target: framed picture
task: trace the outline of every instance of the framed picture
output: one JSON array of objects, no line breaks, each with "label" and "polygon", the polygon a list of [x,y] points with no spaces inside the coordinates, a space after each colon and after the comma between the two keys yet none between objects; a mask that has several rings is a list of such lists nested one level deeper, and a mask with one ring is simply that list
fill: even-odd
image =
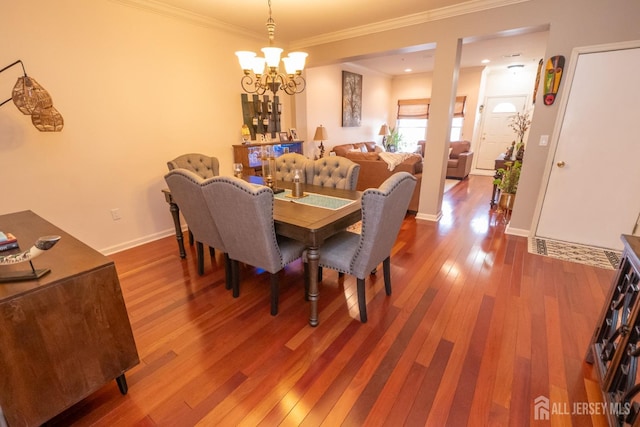
[{"label": "framed picture", "polygon": [[279,136],[280,142],[285,142],[289,140],[288,133],[286,132],[279,132]]},{"label": "framed picture", "polygon": [[293,141],[297,141],[298,139],[297,132],[295,128],[290,128],[290,132],[291,140]]},{"label": "framed picture", "polygon": [[342,71],[342,127],[358,127],[361,125],[362,103],[362,75],[346,71]]}]

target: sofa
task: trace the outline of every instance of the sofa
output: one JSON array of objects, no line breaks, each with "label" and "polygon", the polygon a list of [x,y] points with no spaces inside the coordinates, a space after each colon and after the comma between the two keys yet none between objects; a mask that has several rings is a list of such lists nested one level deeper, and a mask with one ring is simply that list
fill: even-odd
[{"label": "sofa", "polygon": [[[471,144],[469,141],[462,140],[464,141],[454,141],[450,142],[449,160],[448,158],[446,177],[456,179],[463,180],[469,175],[471,168],[474,153],[470,150]],[[418,151],[424,158],[425,150],[425,141],[423,140],[418,142]]]},{"label": "sofa", "polygon": [[388,163],[381,159],[379,153],[385,150],[373,142],[360,142],[358,143],[337,145],[333,147],[331,151],[333,155],[345,157],[360,165],[360,171],[356,189],[362,191],[368,188],[377,188],[388,178],[393,174],[400,171],[405,171],[410,173],[416,177],[417,181],[409,206],[408,210],[414,212],[418,212],[418,207],[422,176],[422,157],[417,154],[410,155],[398,164],[390,172]]}]

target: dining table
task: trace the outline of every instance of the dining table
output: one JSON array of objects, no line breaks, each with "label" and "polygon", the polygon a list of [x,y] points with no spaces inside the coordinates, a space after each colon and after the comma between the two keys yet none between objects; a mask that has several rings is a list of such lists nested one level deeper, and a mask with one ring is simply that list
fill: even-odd
[{"label": "dining table", "polygon": [[[286,181],[274,181],[274,224],[276,234],[290,238],[304,243],[306,247],[306,260],[308,264],[309,284],[308,298],[310,306],[309,324],[314,327],[319,324],[318,304],[319,292],[318,274],[319,268],[319,249],[327,239],[361,220],[361,202],[362,192],[354,190],[347,190],[301,183],[300,188],[304,197],[294,198],[292,191],[295,183]],[[170,197],[170,192],[163,190],[170,207],[171,213],[175,223],[176,234],[182,258],[184,253],[181,227],[178,213],[180,209]],[[257,185],[264,185],[263,177],[246,174],[243,178],[250,183]]]}]

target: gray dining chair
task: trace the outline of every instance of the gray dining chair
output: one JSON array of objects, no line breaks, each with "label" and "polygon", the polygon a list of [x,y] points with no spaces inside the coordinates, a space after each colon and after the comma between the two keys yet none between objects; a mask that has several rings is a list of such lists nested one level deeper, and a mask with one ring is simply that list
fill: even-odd
[{"label": "gray dining chair", "polygon": [[363,192],[361,204],[362,218],[362,225],[360,234],[347,231],[342,231],[328,239],[319,249],[319,268],[329,268],[337,271],[355,276],[357,280],[358,302],[361,322],[366,323],[367,319],[365,287],[365,277],[373,271],[382,261],[383,265],[385,289],[387,295],[391,295],[390,256],[391,250],[396,240],[416,183],[416,178],[408,172],[397,172],[382,183],[378,189],[370,188]]},{"label": "gray dining chair", "polygon": [[195,173],[188,170],[179,168],[171,171],[164,177],[173,197],[180,208],[190,229],[193,233],[196,242],[197,258],[197,268],[199,276],[204,274],[204,256],[203,243],[211,248],[215,248],[224,253],[225,265],[226,287],[230,290],[232,283],[232,273],[231,262],[225,248],[224,242],[215,223],[203,194],[202,186],[212,179],[205,180]]},{"label": "gray dining chair", "polygon": [[274,192],[266,186],[254,185],[238,178],[221,176],[213,178],[203,185],[203,193],[231,260],[233,271],[233,297],[239,297],[239,282],[238,261],[264,270],[270,273],[271,295],[271,314],[275,316],[278,312],[278,274],[285,266],[301,257],[305,247],[303,243],[284,237],[276,235],[273,215],[274,205]]},{"label": "gray dining chair", "polygon": [[320,186],[324,186],[339,189],[356,190],[357,183],[360,169],[360,165],[344,157],[336,156],[330,156],[307,162],[306,168],[306,183]]},{"label": "gray dining chair", "polygon": [[198,153],[187,153],[189,154],[184,154],[172,160],[167,162],[168,170],[172,170],[180,168],[189,170],[195,173],[204,179],[219,175],[219,162],[217,158]]},{"label": "gray dining chair", "polygon": [[[208,156],[198,153],[189,153],[178,156],[174,159],[167,162],[167,166],[170,171],[176,169],[180,168],[189,170],[200,176],[201,178],[206,179],[219,175],[219,161],[216,157]],[[194,241],[193,234],[188,228],[189,244],[193,245]],[[213,256],[213,249],[210,248],[211,255]]]},{"label": "gray dining chair", "polygon": [[292,182],[294,178],[294,174],[296,169],[300,170],[300,183],[306,183],[306,165],[312,161],[303,155],[298,153],[285,153],[275,159],[276,179],[279,180]]}]

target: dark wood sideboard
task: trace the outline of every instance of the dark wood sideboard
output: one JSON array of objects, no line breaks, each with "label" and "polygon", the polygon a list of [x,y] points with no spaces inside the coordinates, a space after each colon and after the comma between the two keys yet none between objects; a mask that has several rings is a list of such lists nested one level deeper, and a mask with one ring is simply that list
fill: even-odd
[{"label": "dark wood sideboard", "polygon": [[591,345],[587,353],[586,361],[595,365],[607,410],[610,426],[640,425],[640,373],[637,368],[640,351],[640,237],[627,235],[621,237],[624,244],[624,248],[618,270],[612,283],[593,336]]},{"label": "dark wood sideboard", "polygon": [[[127,390],[125,371],[140,363],[114,262],[29,210],[0,216],[0,230],[14,234],[18,239],[22,251],[28,249],[39,237],[47,235],[60,235],[61,239],[54,247],[32,260],[35,269],[50,268],[50,272],[36,280],[0,283],[0,407],[10,427],[40,425],[115,379],[113,392],[117,393],[116,382],[123,395]],[[30,269],[29,261],[17,264],[0,266],[0,275]]]}]

